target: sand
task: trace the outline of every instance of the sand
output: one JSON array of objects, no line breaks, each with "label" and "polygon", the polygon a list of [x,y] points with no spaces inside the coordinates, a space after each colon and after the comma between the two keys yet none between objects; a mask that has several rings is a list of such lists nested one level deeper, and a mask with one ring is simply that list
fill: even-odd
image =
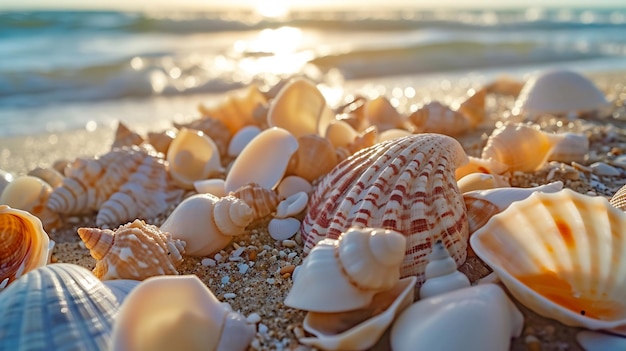
[{"label": "sand", "polygon": [[[250,347],[253,350],[307,350],[311,348],[299,344],[297,338],[303,335],[302,322],[305,312],[285,307],[283,301],[292,284],[291,275],[292,269],[303,261],[300,236],[284,241],[272,240],[267,231],[267,221],[262,221],[252,226],[218,254],[203,258],[186,256],[178,271],[182,274],[196,274],[221,301],[225,301],[257,325],[257,334]],[[569,120],[546,118],[535,121],[544,130],[563,132],[569,131],[583,133],[589,137],[591,150],[583,164],[574,166],[553,162],[537,172],[512,174],[511,181],[512,186],[528,187],[559,180],[563,181],[566,187],[585,194],[609,197],[626,182],[626,169],[620,168],[621,175],[608,177],[592,174],[585,166],[595,162],[611,163],[616,157],[626,151],[626,112],[623,104],[626,99],[626,75],[609,72],[592,74],[592,78],[611,100],[615,100],[615,113],[609,117]],[[0,161],[3,169],[16,175],[23,174],[36,167],[50,167],[56,160],[98,155],[107,151],[113,139],[113,129],[104,126],[93,131],[82,130],[38,136],[7,138],[0,140],[3,146]],[[516,302],[526,319],[522,336],[512,339],[511,350],[581,350],[574,338],[579,329],[565,326],[554,320],[540,316]],[[65,224],[60,228],[49,231],[49,235],[57,244],[53,253],[53,261],[73,263],[92,269],[96,263],[77,236],[77,227],[95,227],[95,216],[65,217]],[[478,156],[489,134],[496,124],[507,116],[513,102],[512,97],[489,95],[488,100],[488,121],[479,129],[459,138],[469,155]],[[428,91],[420,91],[398,109],[408,109],[408,103],[425,99],[437,99],[448,102],[463,98],[466,89],[477,84],[465,82],[464,84],[433,87]],[[462,268],[473,281],[489,273],[489,269],[476,258],[469,258]],[[387,340],[385,336],[374,349],[388,350]],[[160,225],[168,215],[163,215],[150,220],[150,224]],[[451,330],[444,337],[454,337],[455,331]],[[359,90],[359,86],[353,84],[350,89]],[[332,300],[332,286],[327,297]]]}]

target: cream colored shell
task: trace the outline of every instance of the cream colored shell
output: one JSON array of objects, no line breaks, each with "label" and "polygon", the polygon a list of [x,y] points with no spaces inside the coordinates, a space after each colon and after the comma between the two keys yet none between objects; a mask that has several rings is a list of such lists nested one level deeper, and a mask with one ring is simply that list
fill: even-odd
[{"label": "cream colored shell", "polygon": [[420,107],[410,115],[408,119],[415,127],[418,132],[423,133],[437,133],[452,136],[458,136],[469,131],[471,127],[471,121],[462,114],[439,102],[434,101]]},{"label": "cream colored shell", "polygon": [[425,275],[426,281],[420,288],[419,294],[421,299],[430,297],[470,286],[469,278],[457,270],[456,263],[447,250],[441,241],[437,241],[433,246],[433,250],[429,256],[429,261],[425,269]]},{"label": "cream colored shell", "polygon": [[46,230],[50,230],[59,227],[62,223],[61,218],[58,213],[50,209],[46,206],[50,196],[53,191],[53,187],[43,180],[38,177],[27,175],[17,177],[5,187],[0,196],[0,204],[11,206],[13,208],[24,210],[35,216],[39,219]]},{"label": "cream colored shell", "polygon": [[315,134],[309,134],[298,137],[298,149],[291,157],[286,173],[288,175],[293,175],[301,177],[311,182],[328,173],[337,165],[338,161],[334,146],[327,139]]},{"label": "cream colored shell", "polygon": [[212,106],[207,106],[202,104],[198,106],[198,110],[203,114],[204,118],[211,118],[221,121],[228,129],[231,135],[235,135],[242,127],[256,123],[254,122],[254,112],[261,106],[265,105],[267,101],[264,95],[260,92],[258,86],[251,84],[248,87],[231,92],[219,103]]},{"label": "cream colored shell", "polygon": [[266,188],[255,183],[249,183],[230,193],[228,195],[238,198],[244,201],[247,205],[251,207],[254,213],[253,220],[261,219],[268,216],[275,211],[281,199],[275,190]]},{"label": "cream colored shell", "polygon": [[224,171],[221,165],[221,159],[219,150],[213,140],[202,132],[197,130],[182,128],[174,139],[169,147],[166,155],[166,159],[169,163],[169,172],[174,182],[179,186],[186,189],[193,189],[193,184],[195,181],[207,179],[217,175]]}]

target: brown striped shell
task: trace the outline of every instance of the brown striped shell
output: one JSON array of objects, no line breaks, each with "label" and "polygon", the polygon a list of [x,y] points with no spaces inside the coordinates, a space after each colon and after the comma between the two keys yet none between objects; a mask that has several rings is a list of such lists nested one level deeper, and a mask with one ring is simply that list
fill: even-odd
[{"label": "brown striped shell", "polygon": [[442,240],[459,266],[465,260],[468,235],[468,226],[463,199],[458,190],[454,175],[455,168],[467,161],[467,156],[461,146],[455,139],[440,134],[419,134],[383,142],[362,150],[343,161],[321,180],[309,202],[309,210],[301,226],[302,236],[305,243],[304,251],[308,253],[323,238],[335,239],[350,227],[372,227],[390,229],[401,233],[407,237],[407,248],[401,271],[401,277],[416,275],[420,284],[424,281],[423,273],[431,247],[437,240]]},{"label": "brown striped shell", "polygon": [[275,190],[266,188],[256,183],[249,183],[232,192],[229,193],[230,196],[233,196],[242,200],[252,209],[253,213],[252,219],[255,220],[260,219],[269,215],[276,210],[278,204],[281,200]]},{"label": "brown striped shell", "polygon": [[610,204],[614,207],[619,209],[623,211],[626,211],[626,185],[624,186],[623,186],[612,196],[610,200]]}]

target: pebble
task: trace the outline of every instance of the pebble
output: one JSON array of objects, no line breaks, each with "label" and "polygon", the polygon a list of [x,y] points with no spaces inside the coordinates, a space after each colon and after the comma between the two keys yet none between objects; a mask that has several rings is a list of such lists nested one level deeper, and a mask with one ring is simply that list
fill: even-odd
[{"label": "pebble", "polygon": [[230,280],[230,277],[228,276],[224,276],[223,278],[222,276],[221,283],[224,284],[228,284]]},{"label": "pebble", "polygon": [[620,171],[614,167],[602,162],[596,162],[588,166],[592,169],[594,174],[602,176],[618,176],[620,175]]},{"label": "pebble", "polygon": [[212,267],[216,266],[216,261],[210,258],[205,258],[201,260],[201,264],[206,267]]},{"label": "pebble", "polygon": [[248,271],[250,267],[247,264],[243,263],[238,265],[238,269],[240,274],[244,274]]},{"label": "pebble", "polygon": [[289,248],[293,248],[297,246],[297,245],[296,241],[287,239],[289,240],[283,240],[282,242],[282,246]]},{"label": "pebble", "polygon": [[226,293],[223,295],[224,299],[232,299],[236,297],[237,295],[234,293]]},{"label": "pebble", "polygon": [[259,314],[255,312],[247,316],[246,321],[249,323],[255,324],[260,322],[261,320],[261,318]]},{"label": "pebble", "polygon": [[259,323],[258,328],[258,332],[261,334],[267,334],[268,330],[269,330],[267,326],[265,324],[261,323]]}]

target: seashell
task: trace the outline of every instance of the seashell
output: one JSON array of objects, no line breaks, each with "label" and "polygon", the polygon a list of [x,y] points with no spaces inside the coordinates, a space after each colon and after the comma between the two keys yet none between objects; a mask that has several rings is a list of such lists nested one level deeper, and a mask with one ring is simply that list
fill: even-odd
[{"label": "seashell", "polygon": [[3,350],[82,350],[91,351],[108,350],[111,346],[111,333],[114,319],[119,309],[119,303],[109,289],[105,286],[85,268],[73,264],[59,263],[40,267],[27,273],[0,293],[0,308],[4,316],[0,320],[0,332]]},{"label": "seashell", "polygon": [[0,293],[9,284],[20,277],[25,273],[43,265],[48,261],[50,240],[42,225],[40,220],[29,212],[9,207],[8,205],[0,205]]},{"label": "seashell", "polygon": [[499,175],[503,174],[509,170],[509,166],[505,164],[494,159],[486,159],[469,156],[469,162],[457,168],[455,172],[455,177],[457,181],[470,174],[475,173],[492,174]]},{"label": "seashell", "polygon": [[232,138],[228,146],[228,150],[227,155],[233,157],[237,157],[243,150],[248,143],[261,133],[261,129],[256,126],[247,126],[240,129]]},{"label": "seashell", "polygon": [[512,204],[506,210],[495,216],[484,226],[470,237],[471,245],[477,255],[490,266],[507,288],[517,300],[540,315],[555,319],[568,326],[578,326],[593,330],[614,328],[626,325],[626,306],[623,299],[626,294],[626,266],[624,259],[626,252],[626,214],[612,207],[604,197],[581,195],[567,188],[555,193],[535,193],[526,199]]},{"label": "seashell", "polygon": [[332,120],[328,125],[325,134],[326,139],[328,139],[335,148],[340,147],[346,147],[350,144],[355,140],[359,134],[351,125],[344,121],[338,120]]},{"label": "seashell", "polygon": [[429,261],[425,269],[425,277],[426,279],[419,292],[420,298],[423,299],[462,288],[469,287],[470,283],[468,277],[457,270],[456,263],[444,246],[442,241],[438,240],[433,246],[432,253],[428,256]]},{"label": "seashell", "polygon": [[53,190],[49,184],[37,177],[25,175],[27,176],[19,176],[12,181],[2,192],[0,196],[0,204],[8,205],[16,209],[20,209],[26,211],[35,216],[39,219],[46,230],[57,228],[63,223],[59,214],[46,207],[49,198]]},{"label": "seashell", "polygon": [[225,186],[225,182],[223,179],[216,178],[212,179],[208,179],[200,180],[194,182],[194,189],[199,193],[208,193],[214,195],[218,197],[222,197],[226,196]]},{"label": "seashell", "polygon": [[286,174],[299,176],[311,182],[328,173],[338,162],[334,147],[327,139],[315,134],[311,134],[298,137],[298,150],[292,155],[287,169]]},{"label": "seashell", "polygon": [[457,184],[461,193],[464,193],[477,190],[485,190],[504,187],[510,187],[510,183],[506,177],[499,175],[479,173],[471,173],[458,180]]},{"label": "seashell", "polygon": [[481,158],[486,159],[492,158],[497,161],[505,164],[509,166],[509,171],[532,172],[537,170],[543,166],[547,161],[551,151],[555,145],[563,139],[563,135],[553,134],[547,133],[524,124],[514,124],[508,123],[495,129],[489,137],[485,146],[482,151]]},{"label": "seashell", "polygon": [[86,214],[96,210],[104,213],[96,218],[96,226],[109,225],[115,225],[139,218],[148,218],[156,216],[164,212],[174,203],[180,201],[183,191],[171,185],[168,173],[168,164],[152,150],[134,146],[129,148],[118,148],[94,159],[78,158],[67,169],[66,176],[62,185],[54,189],[48,200],[47,207],[55,212],[73,215]]},{"label": "seashell", "polygon": [[370,126],[363,131],[355,138],[353,142],[346,147],[350,154],[351,155],[365,148],[375,145],[377,141],[378,137],[378,129],[374,126]]},{"label": "seashell", "polygon": [[231,309],[227,303],[221,303],[196,275],[186,275],[184,276],[169,276],[153,277],[144,281],[130,293],[126,300],[121,306],[113,327],[112,338],[113,350],[172,350],[177,349],[193,351],[198,350],[216,351],[221,350],[241,351],[247,350],[255,334],[255,325],[247,323],[245,317]]},{"label": "seashell", "polygon": [[408,277],[399,280],[397,284],[391,289],[374,295],[372,302],[365,308],[352,311],[332,313],[308,312],[303,322],[304,329],[315,336],[299,338],[300,343],[325,350],[367,350],[373,347],[380,339],[399,313],[412,304],[416,277]]},{"label": "seashell", "polygon": [[393,129],[389,129],[381,132],[378,136],[378,142],[382,142],[383,141],[396,139],[412,135],[413,133],[407,130],[394,128]]},{"label": "seashell", "polygon": [[605,107],[608,103],[603,92],[596,87],[592,81],[576,72],[567,70],[548,70],[535,75],[525,83],[515,103],[516,108],[522,111],[522,113],[535,115],[542,114],[563,114],[592,111]]},{"label": "seashell", "polygon": [[470,95],[466,100],[461,103],[457,109],[458,112],[468,119],[470,123],[470,128],[475,128],[479,125],[483,123],[486,114],[485,110],[485,106],[487,89],[483,88],[477,91],[471,90]]},{"label": "seashell", "polygon": [[274,218],[269,221],[268,226],[268,231],[271,237],[276,240],[280,241],[288,239],[294,236],[297,232],[302,222],[294,218]]},{"label": "seashell", "polygon": [[221,159],[217,146],[210,137],[206,136],[203,132],[186,128],[182,128],[172,142],[167,152],[166,159],[170,164],[169,172],[174,182],[179,186],[186,189],[193,189],[193,182],[199,180],[207,179],[224,171],[221,165]]},{"label": "seashell", "polygon": [[585,330],[577,333],[576,335],[576,339],[579,345],[586,351],[594,351],[617,350],[626,350],[626,338],[622,336],[618,336],[606,333]]},{"label": "seashell", "polygon": [[281,201],[277,206],[276,211],[275,218],[284,218],[294,216],[300,214],[306,208],[309,198],[306,192],[298,192]]},{"label": "seashell", "polygon": [[285,85],[271,102],[267,117],[267,122],[270,127],[279,127],[285,129],[295,137],[298,138],[305,135],[314,134],[322,135],[327,128],[329,124],[334,118],[334,114],[327,105],[324,97],[315,84],[308,80],[299,78],[291,81]]},{"label": "seashell", "polygon": [[394,128],[405,128],[407,123],[406,118],[401,114],[397,110],[385,96],[380,96],[372,100],[366,100],[363,106],[363,111],[365,118],[369,121],[370,125],[375,125],[379,131],[383,131]]},{"label": "seashell", "polygon": [[186,124],[173,123],[175,127],[181,130],[184,128],[200,131],[212,140],[219,151],[219,155],[223,158],[226,157],[232,134],[226,125],[220,120],[208,117],[204,117],[192,121]]},{"label": "seashell", "polygon": [[[510,339],[521,335],[523,324],[523,316],[499,286],[492,284],[482,284],[474,286],[456,290],[416,302],[407,308],[398,316],[391,329],[390,336],[391,348],[395,351],[407,351],[416,349],[416,345],[420,345],[420,349],[429,350],[452,350],[485,351],[508,350],[510,346]],[[454,336],[450,337],[450,329],[459,326]]]},{"label": "seashell", "polygon": [[472,128],[470,120],[460,113],[451,109],[451,108],[436,101],[434,101],[420,107],[415,111],[409,115],[408,119],[413,126],[421,133],[435,133],[453,136],[458,136],[467,132]]},{"label": "seashell", "polygon": [[469,234],[473,233],[484,225],[495,215],[503,211],[514,202],[524,200],[536,192],[553,193],[557,192],[563,189],[563,182],[558,181],[536,187],[526,188],[516,188],[506,187],[494,189],[478,191],[471,191],[463,194],[463,198],[466,206],[469,225]]},{"label": "seashell", "polygon": [[130,130],[122,121],[118,121],[118,126],[115,133],[114,140],[111,146],[111,149],[127,146],[127,147],[135,145],[139,145],[145,140],[142,136]]},{"label": "seashell", "polygon": [[298,148],[298,142],[296,138],[284,129],[278,128],[270,128],[262,132],[249,143],[235,160],[226,177],[225,184],[225,188],[227,192],[234,191],[244,185],[250,183],[256,183],[268,189],[274,189],[283,177],[287,168],[290,159],[292,155]]},{"label": "seashell", "polygon": [[605,176],[616,177],[621,175],[621,172],[616,168],[605,163],[601,162],[595,162],[590,165],[589,166],[595,175],[601,176]]},{"label": "seashell", "polygon": [[626,211],[626,185],[620,188],[610,199],[610,204],[614,207],[620,210],[625,211]]},{"label": "seashell", "polygon": [[229,193],[230,196],[233,196],[242,200],[253,210],[253,220],[261,219],[269,215],[276,210],[278,204],[281,200],[275,191],[261,186],[255,183],[249,183],[232,192]]},{"label": "seashell", "polygon": [[287,198],[294,194],[298,192],[304,192],[308,194],[313,190],[311,183],[305,179],[301,177],[295,176],[286,176],[280,182],[276,189],[277,192],[281,198]]},{"label": "seashell", "polygon": [[[372,301],[374,294],[392,289],[397,283],[400,278],[400,267],[404,256],[406,240],[402,234],[389,230],[374,228],[350,228],[337,239],[324,239],[315,246],[304,260],[294,280],[293,285],[284,302],[287,306],[308,311],[323,312],[337,312],[348,311],[367,307]],[[332,286],[333,298],[329,300],[324,293]]]},{"label": "seashell", "polygon": [[72,162],[66,159],[59,159],[55,161],[54,161],[52,165],[52,168],[56,170],[60,173],[65,176],[66,174],[66,169],[70,166]]},{"label": "seashell", "polygon": [[337,238],[342,232],[353,226],[391,229],[406,235],[407,245],[401,276],[417,275],[419,285],[423,280],[423,273],[430,247],[437,240],[441,238],[459,265],[465,260],[467,241],[467,220],[463,201],[454,178],[454,168],[468,160],[462,146],[453,138],[437,134],[419,134],[403,138],[380,143],[359,152],[337,165],[330,173],[321,180],[309,201],[308,210],[301,229],[303,239],[305,243],[304,252],[309,252],[317,242],[325,238]]},{"label": "seashell", "polygon": [[102,280],[123,279],[142,280],[152,276],[168,274],[178,275],[177,267],[183,260],[182,255],[185,251],[185,242],[174,238],[168,233],[153,225],[148,224],[138,219],[119,227],[115,230],[92,228],[78,228],[78,234],[93,258],[97,260],[93,273],[97,277]]},{"label": "seashell", "polygon": [[142,282],[138,280],[124,279],[116,279],[114,280],[107,280],[102,282],[113,294],[120,305],[124,302],[129,293]]},{"label": "seashell", "polygon": [[147,142],[158,152],[163,154],[167,154],[169,147],[176,136],[177,131],[171,130],[167,130],[160,132],[147,132]]},{"label": "seashell", "polygon": [[[204,116],[221,121],[228,129],[231,135],[233,135],[246,125],[254,124],[253,116],[255,111],[258,107],[267,103],[265,96],[259,90],[255,84],[249,84],[246,88],[235,91],[227,95],[225,99],[215,106],[208,107],[201,104],[198,108]],[[227,142],[224,146],[228,146]]]},{"label": "seashell", "polygon": [[[64,177],[60,172],[53,168],[42,168],[38,167],[27,173],[27,175],[36,177],[41,179],[48,184],[53,188],[60,186],[62,184]],[[1,189],[0,192],[1,194]]]},{"label": "seashell", "polygon": [[180,239],[186,242],[185,254],[193,256],[207,256],[220,250],[228,245],[234,236],[242,234],[253,219],[254,212],[243,200],[230,196],[219,198],[210,194],[198,194],[187,198],[178,205],[160,227],[162,231],[169,232],[174,239]]},{"label": "seashell", "polygon": [[551,150],[548,156],[548,161],[556,161],[568,164],[574,162],[583,163],[586,157],[589,153],[589,140],[585,135],[567,132],[567,133],[558,134],[563,138],[557,142]]},{"label": "seashell", "polygon": [[371,126],[370,121],[366,117],[364,111],[364,107],[367,101],[368,101],[366,97],[362,96],[355,96],[343,105],[335,109],[335,113],[338,114],[337,119],[344,122],[348,123],[352,128],[358,132],[361,132],[367,128]]},{"label": "seashell", "polygon": [[14,178],[12,174],[3,170],[0,169],[0,194],[2,193],[4,189]]},{"label": "seashell", "polygon": [[485,86],[486,92],[495,94],[506,95],[517,97],[521,91],[525,83],[509,76],[500,76],[490,83]]}]

